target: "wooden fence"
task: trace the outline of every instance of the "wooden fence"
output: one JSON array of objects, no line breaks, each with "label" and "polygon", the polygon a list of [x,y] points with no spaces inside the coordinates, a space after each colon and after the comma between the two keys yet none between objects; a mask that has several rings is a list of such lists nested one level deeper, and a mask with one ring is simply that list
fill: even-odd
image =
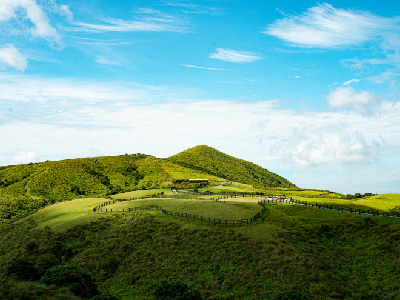
[{"label": "wooden fence", "polygon": [[[262,206],[262,210],[249,219],[230,220],[224,219],[215,219],[189,213],[168,211],[159,206],[154,205],[150,205],[142,207],[126,208],[118,209],[106,208],[106,206],[120,202],[126,199],[121,199],[117,200],[109,201],[102,204],[93,208],[93,212],[131,212],[139,210],[143,210],[156,209],[167,215],[171,215],[195,219],[216,225],[226,225],[224,226],[233,225],[237,225],[250,224],[254,222],[259,218],[260,218],[262,214],[265,210],[265,203],[263,206],[260,201],[258,204]],[[219,202],[222,200],[217,198],[212,200]],[[224,199],[228,197],[226,196],[222,197],[219,197]]]},{"label": "wooden fence", "polygon": [[389,213],[371,209],[369,210],[348,208],[338,205],[333,205],[321,203],[302,201],[290,198],[270,197],[261,197],[267,199],[263,201],[264,205],[266,204],[264,203],[282,202],[295,205],[301,205],[313,208],[323,209],[341,212],[351,213],[363,215],[379,216],[384,217],[400,218],[400,213],[395,212]]},{"label": "wooden fence", "polygon": [[[222,201],[229,198],[248,197],[264,199],[262,203],[265,210],[265,204],[268,203],[281,202],[294,205],[302,205],[307,207],[330,210],[335,211],[346,213],[352,213],[362,215],[366,215],[383,217],[400,218],[400,213],[396,212],[384,212],[372,209],[368,210],[360,209],[354,209],[350,207],[346,207],[338,205],[332,205],[328,204],[305,201],[297,200],[295,199],[277,196],[252,195],[250,194],[228,194],[215,198],[211,198],[207,199],[203,198],[195,198],[198,200],[209,200],[219,202],[226,202]],[[109,211],[111,210],[103,209],[106,206],[119,202],[142,199],[144,198],[131,198],[129,199],[117,199],[106,202],[97,206],[93,208],[93,212]],[[185,199],[189,199],[184,197],[173,195],[169,196],[165,195],[158,196],[152,196],[152,198],[162,198]],[[235,221],[239,222],[241,220],[221,220],[224,221]],[[199,216],[203,219],[205,217]]]}]

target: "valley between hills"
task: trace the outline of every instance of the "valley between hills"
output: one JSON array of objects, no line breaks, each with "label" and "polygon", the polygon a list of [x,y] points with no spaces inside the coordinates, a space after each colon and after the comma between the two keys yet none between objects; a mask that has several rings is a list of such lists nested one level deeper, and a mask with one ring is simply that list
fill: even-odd
[{"label": "valley between hills", "polygon": [[399,287],[400,227],[400,194],[366,194],[344,195],[326,190],[313,190],[300,188],[282,177],[250,162],[235,158],[207,146],[196,146],[168,158],[162,159],[140,153],[106,157],[84,158],[0,167],[0,299],[156,299],[226,299],[400,299]]}]

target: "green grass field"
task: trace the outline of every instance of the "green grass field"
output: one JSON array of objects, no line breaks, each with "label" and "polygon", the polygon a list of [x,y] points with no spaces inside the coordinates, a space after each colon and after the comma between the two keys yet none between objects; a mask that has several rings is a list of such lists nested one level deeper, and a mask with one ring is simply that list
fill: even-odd
[{"label": "green grass field", "polygon": [[293,199],[310,202],[317,203],[322,203],[332,205],[339,205],[347,208],[358,209],[370,210],[372,209],[387,212],[395,207],[400,205],[400,194],[382,194],[363,198],[346,200],[348,199],[329,198],[323,197],[309,197],[293,196]]},{"label": "green grass field", "polygon": [[166,194],[170,194],[171,192],[172,194],[171,189],[165,188],[161,189],[157,189],[143,190],[138,190],[124,193],[120,193],[115,195],[110,196],[114,199],[121,199],[140,198],[148,197],[150,196],[163,193]]},{"label": "green grass field", "polygon": [[206,187],[199,189],[198,188],[199,192],[204,192],[209,191],[213,193],[247,193],[252,190],[250,190],[250,189],[232,186],[216,186],[214,187]]},{"label": "green grass field", "polygon": [[240,201],[218,202],[207,200],[185,199],[147,199],[143,200],[137,200],[121,202],[107,206],[108,209],[119,210],[137,207],[142,207],[148,205],[155,205],[160,206],[168,211],[189,213],[198,215],[213,219],[223,219],[232,220],[247,219],[252,217],[263,208],[259,205],[258,205],[256,200],[243,202]]},{"label": "green grass field", "polygon": [[88,198],[86,199],[79,199],[58,203],[41,209],[32,215],[33,220],[35,221],[39,228],[47,226],[51,227],[54,231],[63,231],[73,226],[87,223],[95,220],[101,216],[92,213],[92,208],[109,200],[106,199],[98,198]]}]

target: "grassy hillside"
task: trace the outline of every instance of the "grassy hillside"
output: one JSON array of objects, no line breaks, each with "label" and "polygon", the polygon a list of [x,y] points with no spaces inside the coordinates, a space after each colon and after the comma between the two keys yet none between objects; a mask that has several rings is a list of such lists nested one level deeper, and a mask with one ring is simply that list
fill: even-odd
[{"label": "grassy hillside", "polygon": [[244,183],[260,187],[278,187],[295,188],[295,185],[284,178],[257,165],[247,161],[235,158],[210,147],[202,145],[194,147],[170,157],[169,160],[177,164],[187,167],[200,170],[213,175],[233,181]]},{"label": "grassy hillside", "polygon": [[[164,215],[158,210],[127,213],[91,213],[91,207],[107,199],[79,199],[50,206],[14,223],[0,225],[0,299],[91,299],[95,293],[85,294],[67,281],[57,286],[48,284],[50,276],[61,276],[54,270],[71,269],[80,274],[80,278],[91,278],[85,285],[94,285],[99,293],[112,295],[122,300],[140,300],[151,299],[156,286],[163,280],[184,282],[199,290],[203,298],[208,300],[265,299],[307,299],[312,300],[327,299],[369,299],[398,300],[400,274],[398,269],[400,222],[394,219],[363,216],[315,209],[281,203],[268,204],[266,212],[255,224],[238,227],[216,227],[196,220]],[[185,210],[224,217],[252,215],[259,207],[256,198],[229,198],[226,203],[203,200],[147,199],[115,204],[114,208],[152,204],[159,204],[174,210]]]},{"label": "grassy hillside", "polygon": [[[211,148],[200,146],[200,151],[190,149],[170,159],[159,159],[152,156],[141,154],[72,159],[57,161],[49,161],[41,163],[0,167],[0,220],[10,219],[52,203],[78,198],[87,198],[111,196],[117,193],[158,188],[169,188],[176,186],[183,188],[200,187],[192,183],[175,183],[176,179],[205,178],[209,179],[209,185],[223,184],[229,180],[251,185],[292,187],[293,185],[283,178],[251,163],[246,162],[226,155]],[[182,163],[182,159],[175,159],[184,156],[186,163]],[[205,167],[198,167],[198,161]],[[192,154],[197,152],[198,156]],[[191,153],[188,157],[186,153]]]},{"label": "grassy hillside", "polygon": [[[0,219],[8,219],[51,203],[68,200],[75,198],[102,197],[115,194],[121,192],[171,186],[173,180],[177,174],[195,178],[200,178],[206,176],[198,171],[188,170],[178,165],[149,156],[140,154],[141,155],[126,155],[111,157],[105,157],[74,159],[25,165],[11,166],[0,169]],[[211,181],[215,180],[219,182],[224,180],[213,177]]]}]

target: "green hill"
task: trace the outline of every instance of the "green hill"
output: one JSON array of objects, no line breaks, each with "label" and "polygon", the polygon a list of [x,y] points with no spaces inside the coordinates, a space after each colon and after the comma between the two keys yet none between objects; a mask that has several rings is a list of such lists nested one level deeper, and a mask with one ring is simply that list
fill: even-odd
[{"label": "green hill", "polygon": [[71,159],[60,161],[2,167],[0,171],[0,219],[8,219],[36,209],[48,204],[77,198],[98,197],[103,197],[123,192],[156,188],[171,187],[175,178],[209,178],[211,183],[221,183],[225,180],[195,170],[191,170],[164,160],[142,154],[128,155],[88,158]]},{"label": "green hill", "polygon": [[285,179],[254,164],[229,156],[209,147],[203,146],[197,146],[167,159],[160,159],[149,155],[139,154],[71,159],[59,161],[49,161],[41,163],[0,167],[0,220],[9,219],[52,203],[79,198],[102,197],[113,195],[117,193],[159,188],[184,187],[196,187],[196,184],[178,183],[176,179],[207,178],[209,186],[225,183],[229,180],[258,187],[296,187]]},{"label": "green hill", "polygon": [[200,145],[189,149],[170,157],[169,160],[177,164],[187,167],[200,170],[213,175],[233,181],[249,184],[258,187],[272,187],[295,188],[296,186],[284,178],[261,167],[253,163],[227,155],[211,147]]}]

